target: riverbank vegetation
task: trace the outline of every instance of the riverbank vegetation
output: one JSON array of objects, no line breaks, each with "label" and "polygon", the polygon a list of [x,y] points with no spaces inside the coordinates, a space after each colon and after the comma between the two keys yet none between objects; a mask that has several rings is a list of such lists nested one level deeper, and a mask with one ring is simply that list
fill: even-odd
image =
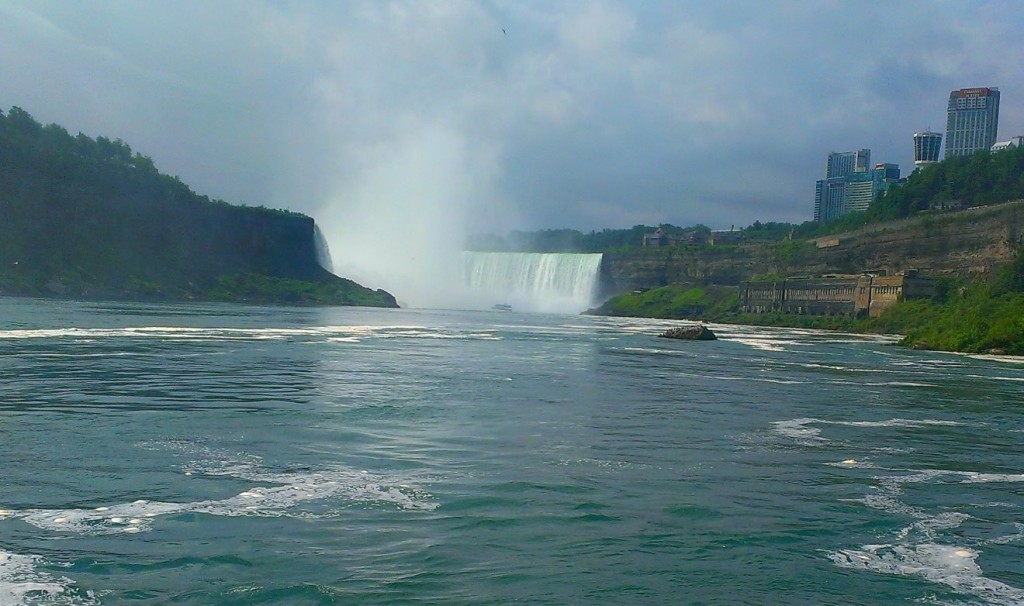
[{"label": "riverbank vegetation", "polygon": [[836,330],[847,332],[902,335],[900,344],[914,348],[973,353],[1024,355],[1024,252],[1017,252],[1013,263],[989,277],[978,277],[971,280],[940,279],[932,298],[900,301],[875,318],[842,316],[814,316],[776,312],[759,314],[740,312],[736,288],[706,286],[702,287],[674,285],[616,296],[587,314],[602,315],[699,320],[723,323]]},{"label": "riverbank vegetation", "polygon": [[339,305],[397,307],[394,298],[388,293],[382,290],[372,291],[350,280],[342,278],[326,281],[299,280],[255,274],[239,274],[219,278],[216,284],[198,294],[202,299],[213,301],[255,303],[260,304],[314,306]]}]

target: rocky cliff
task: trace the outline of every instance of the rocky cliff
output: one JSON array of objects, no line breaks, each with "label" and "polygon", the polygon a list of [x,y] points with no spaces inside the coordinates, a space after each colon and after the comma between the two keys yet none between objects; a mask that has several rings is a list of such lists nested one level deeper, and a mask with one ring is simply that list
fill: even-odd
[{"label": "rocky cliff", "polygon": [[149,158],[136,154],[122,141],[71,135],[57,125],[40,126],[26,112],[14,107],[6,116],[0,111],[0,294],[13,295],[179,300],[202,299],[280,303],[354,304],[395,307],[394,297],[383,291],[374,291],[332,274],[319,265],[314,220],[298,213],[232,205],[197,194],[177,178],[160,173]]},{"label": "rocky cliff", "polygon": [[601,293],[607,296],[640,288],[650,288],[676,283],[717,284],[732,285],[755,276],[777,275],[781,276],[816,275],[884,270],[890,274],[911,269],[934,275],[966,275],[991,271],[995,267],[1009,262],[1024,233],[1024,200],[956,212],[924,213],[900,221],[871,225],[862,230],[804,241],[789,241],[778,243],[743,243],[738,245],[697,247],[676,246],[605,254],[601,274]]}]

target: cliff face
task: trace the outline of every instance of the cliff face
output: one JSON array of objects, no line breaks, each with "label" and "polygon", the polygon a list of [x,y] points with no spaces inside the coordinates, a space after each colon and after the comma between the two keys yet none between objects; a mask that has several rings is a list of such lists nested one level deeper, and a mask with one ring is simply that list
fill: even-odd
[{"label": "cliff face", "polygon": [[1011,260],[1015,246],[1021,244],[1024,236],[1024,200],[1005,204],[949,213],[921,215],[900,221],[869,226],[863,230],[805,241],[698,248],[669,247],[605,254],[602,269],[601,292],[607,296],[640,288],[650,288],[675,283],[693,283],[734,285],[758,275],[816,275],[884,270],[891,274],[913,268],[930,275],[964,275],[989,271]]},{"label": "cliff face", "polygon": [[205,299],[265,302],[373,305],[395,307],[394,297],[383,291],[374,291],[329,273],[319,265],[314,220],[298,213],[231,205],[196,194],[177,178],[159,173],[150,159],[131,152],[125,143],[80,135],[73,137],[57,125],[42,126],[16,107],[6,116],[0,111],[0,294],[131,299]]}]

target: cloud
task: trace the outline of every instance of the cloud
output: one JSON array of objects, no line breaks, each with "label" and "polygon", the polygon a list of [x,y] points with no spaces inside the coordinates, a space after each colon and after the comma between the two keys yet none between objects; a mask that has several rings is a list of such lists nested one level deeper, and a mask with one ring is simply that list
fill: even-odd
[{"label": "cloud", "polygon": [[[926,127],[943,130],[946,96],[955,87],[994,85],[1003,89],[1000,138],[1024,133],[1024,44],[1017,34],[1024,22],[1024,4],[1008,1],[909,0],[901,3],[798,2],[652,2],[360,1],[347,2],[185,1],[168,4],[7,0],[0,5],[0,106],[19,105],[37,117],[94,135],[120,137],[201,192],[230,201],[290,208],[312,214],[339,240],[379,233],[391,249],[456,246],[462,232],[565,227],[596,229],[665,222],[725,227],[761,221],[803,221],[811,217],[813,188],[828,152],[870,147],[875,161],[894,161],[911,170],[911,133]],[[336,256],[355,257],[344,242],[330,241]]]}]

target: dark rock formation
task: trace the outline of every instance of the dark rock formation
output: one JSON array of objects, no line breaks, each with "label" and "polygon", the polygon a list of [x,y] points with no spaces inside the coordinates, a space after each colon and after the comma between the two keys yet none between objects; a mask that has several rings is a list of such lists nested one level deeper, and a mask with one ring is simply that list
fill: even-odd
[{"label": "dark rock formation", "polygon": [[666,331],[659,336],[663,338],[690,340],[717,340],[716,335],[708,328],[701,324],[692,324],[673,328]]}]

